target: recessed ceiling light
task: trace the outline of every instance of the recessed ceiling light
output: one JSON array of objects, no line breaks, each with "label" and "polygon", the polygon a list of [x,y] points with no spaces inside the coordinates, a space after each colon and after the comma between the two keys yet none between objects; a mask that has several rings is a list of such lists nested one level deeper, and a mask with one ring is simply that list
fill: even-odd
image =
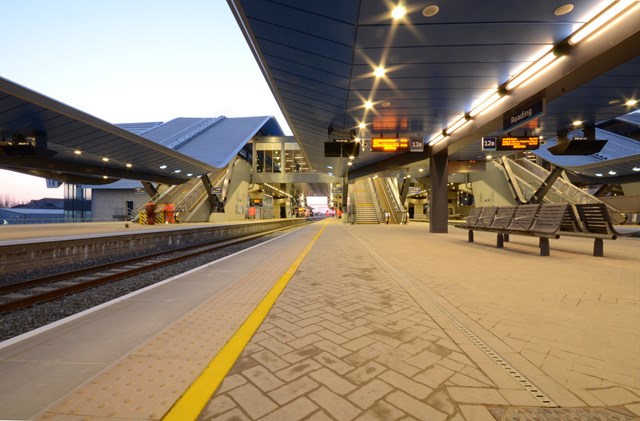
[{"label": "recessed ceiling light", "polygon": [[569,3],[561,6],[555,9],[554,14],[554,15],[558,16],[562,16],[567,14],[571,12],[574,8],[573,4]]},{"label": "recessed ceiling light", "polygon": [[175,172],[173,173],[179,173],[183,170],[179,169],[177,169],[173,171]]},{"label": "recessed ceiling light", "polygon": [[167,167],[167,165],[164,165],[164,164],[160,166],[160,169],[166,169]]},{"label": "recessed ceiling light", "polygon": [[622,102],[620,99],[613,99],[608,102],[609,105],[616,105]]},{"label": "recessed ceiling light", "polygon": [[600,177],[604,176],[603,175],[602,173],[595,173],[595,176]]},{"label": "recessed ceiling light", "polygon": [[572,122],[572,125],[575,126],[579,126],[583,124],[583,121],[577,120],[576,120]]},{"label": "recessed ceiling light", "polygon": [[129,168],[133,167],[132,166],[132,164],[130,163],[126,163],[126,167]]},{"label": "recessed ceiling light", "polygon": [[395,20],[399,20],[400,19],[406,15],[406,9],[404,6],[398,5],[393,9],[391,14],[393,19]]},{"label": "recessed ceiling light", "polygon": [[617,173],[615,171],[611,170],[607,173],[610,175],[616,175]]},{"label": "recessed ceiling light", "polygon": [[379,78],[385,75],[386,71],[383,66],[378,66],[374,71],[374,75]]},{"label": "recessed ceiling light", "polygon": [[329,169],[332,169],[333,167],[329,165],[325,166]]},{"label": "recessed ceiling light", "polygon": [[78,150],[74,150],[74,154],[77,155],[81,155],[82,153],[82,151]]},{"label": "recessed ceiling light", "polygon": [[635,106],[638,102],[638,100],[632,99],[631,100],[627,100],[625,103],[626,106]]},{"label": "recessed ceiling light", "polygon": [[348,166],[352,166],[354,164],[352,162],[348,162],[347,164]]},{"label": "recessed ceiling light", "polygon": [[385,107],[389,107],[391,104],[391,102],[390,101],[385,101],[381,103],[381,106],[387,108]]},{"label": "recessed ceiling light", "polygon": [[358,126],[361,130],[362,129],[366,128],[366,123],[359,123]]},{"label": "recessed ceiling light", "polygon": [[104,174],[102,178],[104,179],[108,179],[109,178],[105,175]]},{"label": "recessed ceiling light", "polygon": [[365,101],[364,106],[367,109],[369,109],[373,108],[373,102],[371,101]]},{"label": "recessed ceiling light", "polygon": [[426,7],[423,10],[422,14],[426,17],[432,17],[439,13],[439,6],[435,5],[430,5]]},{"label": "recessed ceiling light", "polygon": [[104,162],[109,162],[109,158],[107,157],[103,157],[102,160]]},{"label": "recessed ceiling light", "polygon": [[640,167],[634,167],[632,170],[637,172],[640,171]]}]

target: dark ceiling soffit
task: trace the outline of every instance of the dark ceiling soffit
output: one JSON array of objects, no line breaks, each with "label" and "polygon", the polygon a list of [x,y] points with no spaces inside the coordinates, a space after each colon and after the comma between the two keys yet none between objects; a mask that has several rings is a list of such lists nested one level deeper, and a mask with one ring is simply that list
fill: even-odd
[{"label": "dark ceiling soffit", "polygon": [[[292,123],[292,119],[287,108],[284,105],[285,103],[279,92],[273,82],[274,79],[269,72],[266,59],[263,57],[262,53],[258,47],[258,43],[250,26],[246,24],[248,19],[241,5],[239,0],[226,0],[238,25],[247,42],[248,45],[277,103],[296,139],[301,139]],[[306,161],[311,165],[311,160],[309,155],[305,149],[305,145],[302,142],[298,142],[300,148]]]},{"label": "dark ceiling soffit", "polygon": [[22,100],[36,105],[42,107],[47,110],[54,112],[103,131],[107,133],[115,135],[126,140],[156,151],[170,157],[202,168],[204,173],[214,170],[212,166],[179,153],[134,134],[105,121],[43,95],[6,79],[0,77],[0,92],[4,92]]},{"label": "dark ceiling soffit", "polygon": [[105,175],[114,181],[118,179],[128,179],[149,181],[173,185],[177,184],[181,184],[189,180],[189,178],[167,176],[166,174],[161,174],[130,169],[122,169],[106,167],[102,166],[98,167],[80,163],[61,161],[56,161],[49,158],[35,156],[33,157],[8,158],[0,154],[0,167],[19,172],[35,175],[38,170],[50,174],[46,177],[61,181],[66,181],[64,177],[80,177],[90,179],[92,184],[101,184],[95,180],[102,180]]},{"label": "dark ceiling soffit", "polygon": [[[608,48],[600,54],[588,60],[545,88],[543,92],[548,102],[548,113],[553,107],[553,100],[557,99],[569,92],[578,88],[584,84],[636,57],[640,54],[640,29],[620,42]],[[480,142],[480,137],[502,130],[502,112],[493,119],[475,130],[471,133],[459,139],[449,146],[444,142],[432,148],[435,154],[449,147],[449,156],[473,142]],[[536,91],[530,93],[529,97],[537,95]]]}]

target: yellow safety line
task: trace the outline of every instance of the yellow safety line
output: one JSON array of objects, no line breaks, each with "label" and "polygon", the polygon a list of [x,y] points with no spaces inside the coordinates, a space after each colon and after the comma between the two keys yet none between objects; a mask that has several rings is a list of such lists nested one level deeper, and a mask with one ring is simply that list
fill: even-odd
[{"label": "yellow safety line", "polygon": [[293,263],[281,277],[231,338],[211,361],[205,370],[189,387],[162,418],[163,421],[175,421],[196,420],[217,389],[272,307],[279,296],[295,273],[306,256],[325,229],[328,221],[324,225]]}]

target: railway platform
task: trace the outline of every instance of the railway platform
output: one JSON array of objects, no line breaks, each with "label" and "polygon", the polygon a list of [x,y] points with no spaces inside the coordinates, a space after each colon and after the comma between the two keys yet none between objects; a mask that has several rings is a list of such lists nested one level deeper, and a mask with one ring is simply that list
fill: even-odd
[{"label": "railway platform", "polygon": [[505,249],[495,248],[493,234],[478,235],[473,245],[466,242],[466,231],[451,228],[448,234],[429,234],[426,224],[390,225],[350,225],[327,219],[126,297],[0,344],[0,419],[71,420],[196,419],[207,420],[447,420],[464,421],[589,419],[640,420],[640,238],[623,238],[606,243],[605,257],[591,256],[591,241],[579,238],[552,239],[551,257],[539,257],[536,238],[514,238]]}]

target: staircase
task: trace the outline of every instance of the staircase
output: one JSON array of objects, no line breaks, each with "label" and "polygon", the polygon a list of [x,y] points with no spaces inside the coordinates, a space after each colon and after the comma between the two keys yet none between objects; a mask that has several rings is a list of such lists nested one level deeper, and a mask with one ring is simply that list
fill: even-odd
[{"label": "staircase", "polygon": [[369,191],[365,179],[359,179],[354,183],[353,190],[353,197],[355,201],[356,215],[356,224],[379,224],[380,222],[376,208]]}]

